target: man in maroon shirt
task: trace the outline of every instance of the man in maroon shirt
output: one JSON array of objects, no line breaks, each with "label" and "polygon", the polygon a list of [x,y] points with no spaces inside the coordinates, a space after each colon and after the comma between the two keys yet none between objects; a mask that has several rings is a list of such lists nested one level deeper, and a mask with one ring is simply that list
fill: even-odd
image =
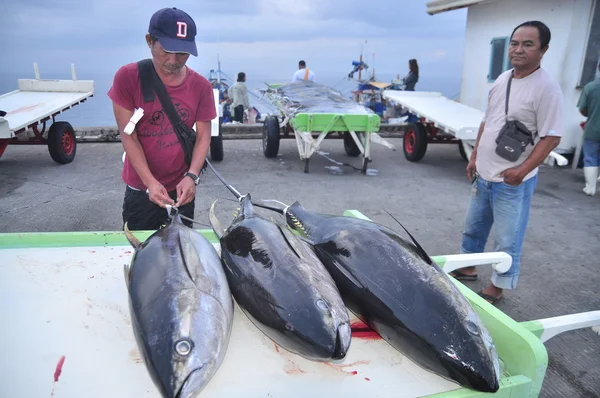
[{"label": "man in maroon shirt", "polygon": [[[190,55],[198,56],[195,42],[196,26],[192,18],[184,11],[174,8],[165,8],[156,12],[151,18],[146,41],[151,51],[153,66],[164,85],[182,122],[190,129],[196,124],[196,139],[191,164],[186,164],[184,152],[171,123],[156,94],[153,102],[144,102],[137,63],[131,63],[123,66],[116,72],[113,84],[108,93],[113,103],[114,112],[123,146],[127,154],[122,171],[122,179],[127,184],[122,211],[123,223],[127,222],[130,230],[157,230],[167,219],[166,205],[176,205],[184,216],[193,218],[196,191],[200,172],[206,158],[210,142],[210,121],[216,117],[212,88],[209,81],[185,65]],[[131,136],[123,132],[136,108],[142,108],[144,112]],[[191,222],[184,221],[188,226],[192,226]]]}]

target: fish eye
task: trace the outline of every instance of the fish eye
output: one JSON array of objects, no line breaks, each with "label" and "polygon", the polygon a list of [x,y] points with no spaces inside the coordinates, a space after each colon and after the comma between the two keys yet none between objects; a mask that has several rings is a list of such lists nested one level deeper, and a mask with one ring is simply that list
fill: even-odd
[{"label": "fish eye", "polygon": [[179,355],[186,356],[190,353],[192,349],[192,342],[186,339],[183,339],[176,342],[175,346],[175,350]]},{"label": "fish eye", "polygon": [[320,309],[325,310],[329,309],[329,305],[328,304],[325,300],[321,299],[320,299],[316,301],[316,304]]},{"label": "fish eye", "polygon": [[467,321],[466,325],[467,331],[474,335],[479,335],[480,331],[478,326],[473,322],[471,321]]}]

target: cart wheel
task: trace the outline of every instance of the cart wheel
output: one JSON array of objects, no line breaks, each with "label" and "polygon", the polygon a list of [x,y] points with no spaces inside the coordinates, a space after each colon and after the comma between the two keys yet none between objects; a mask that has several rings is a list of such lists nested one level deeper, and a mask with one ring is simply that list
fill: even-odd
[{"label": "cart wheel", "polygon": [[62,121],[58,122],[54,122],[49,129],[48,134],[48,149],[51,156],[54,161],[60,164],[66,164],[72,162],[75,156],[77,144],[73,127],[67,122]]},{"label": "cart wheel", "polygon": [[10,140],[8,139],[0,139],[0,157],[2,156],[6,149],[8,145]]},{"label": "cart wheel", "polygon": [[264,155],[268,158],[273,158],[277,156],[278,151],[279,147],[280,135],[280,129],[278,119],[276,116],[268,116],[264,122],[263,135],[262,139]]},{"label": "cart wheel", "polygon": [[211,136],[210,147],[211,160],[216,161],[222,161],[224,157],[223,142],[221,127],[219,123],[219,136]]},{"label": "cart wheel", "polygon": [[[344,144],[344,148],[348,156],[353,157],[355,157],[359,156],[361,152],[356,143],[349,132],[345,132],[343,138]],[[360,135],[357,136],[360,137]]]},{"label": "cart wheel", "polygon": [[420,123],[419,123],[409,125],[405,131],[403,141],[403,148],[406,159],[410,161],[418,161],[422,159],[426,152],[428,142],[427,133],[424,126]]}]

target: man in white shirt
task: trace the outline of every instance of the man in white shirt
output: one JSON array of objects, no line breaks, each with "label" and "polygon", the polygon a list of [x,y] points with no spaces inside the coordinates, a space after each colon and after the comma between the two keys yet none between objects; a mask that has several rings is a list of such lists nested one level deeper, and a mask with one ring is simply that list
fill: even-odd
[{"label": "man in white shirt", "polygon": [[[509,48],[509,58],[514,68],[501,74],[490,89],[487,108],[478,135],[473,152],[466,169],[467,177],[472,180],[472,192],[466,216],[461,249],[461,253],[480,253],[484,251],[490,231],[494,230],[495,250],[505,252],[512,256],[512,266],[506,273],[500,274],[494,271],[490,284],[478,293],[492,305],[502,298],[504,289],[515,289],[519,278],[521,250],[528,221],[531,201],[537,181],[539,165],[560,142],[563,131],[563,94],[559,85],[541,66],[542,57],[548,49],[551,36],[549,28],[539,21],[528,21],[516,27],[511,36]],[[497,143],[497,138],[508,120],[521,122],[532,135],[530,143],[523,139],[523,144],[514,145],[509,141]],[[476,267],[466,267],[451,273],[457,280],[476,280]],[[523,152],[518,157],[519,149],[525,144]],[[508,96],[508,114],[506,112]]]},{"label": "man in white shirt", "polygon": [[304,60],[300,60],[302,61],[299,61],[299,70],[298,70],[293,74],[291,82],[301,81],[305,81],[309,80],[313,82],[315,82],[315,75],[313,71],[306,67],[306,64]]},{"label": "man in white shirt", "polygon": [[245,110],[250,110],[247,87],[245,83],[246,79],[246,76],[244,72],[240,72],[238,75],[237,82],[232,85],[228,90],[228,94],[229,98],[233,101],[231,106],[234,111],[234,116],[233,120],[243,124],[244,119],[243,116]]}]

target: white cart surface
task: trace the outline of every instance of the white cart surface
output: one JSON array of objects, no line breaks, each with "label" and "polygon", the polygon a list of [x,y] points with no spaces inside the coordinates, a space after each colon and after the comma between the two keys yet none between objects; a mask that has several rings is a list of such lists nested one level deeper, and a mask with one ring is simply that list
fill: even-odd
[{"label": "white cart surface", "polygon": [[[453,136],[457,139],[463,141],[463,145],[467,158],[470,158],[471,152],[477,138],[478,132],[485,113],[479,110],[448,98],[437,92],[402,91],[398,90],[383,90],[383,98],[394,104],[402,107],[418,117],[424,119],[425,123],[432,123],[437,129]],[[556,161],[559,166],[563,166],[568,163],[567,159],[556,152],[552,151],[546,161],[552,164]]]},{"label": "white cart surface", "polygon": [[[0,316],[4,323],[0,349],[3,354],[0,364],[0,397],[54,397],[58,398],[101,397],[159,397],[138,350],[132,330],[123,267],[131,261],[133,251],[122,231],[89,232],[0,234]],[[345,359],[328,363],[309,361],[276,345],[255,326],[236,304],[231,339],[223,364],[202,393],[202,397],[310,397],[314,396],[349,397],[394,397],[482,398],[488,395],[461,386],[422,369],[389,345],[352,316],[352,343]],[[498,397],[537,397],[544,379],[548,358],[543,342],[565,331],[600,325],[600,311],[560,316],[518,324],[459,282],[454,282],[482,318],[494,340],[499,355],[502,375]],[[471,265],[492,265],[499,273],[510,269],[511,259],[505,252],[492,253],[447,255],[431,257],[445,272]],[[204,235],[220,251],[217,238],[211,230],[199,230]],[[356,210],[346,210],[343,215],[369,219]],[[138,239],[145,240],[153,231],[135,231]]]},{"label": "white cart surface", "polygon": [[[65,357],[61,375],[54,388],[54,398],[159,397],[158,391],[152,382],[137,348],[131,328],[127,294],[122,267],[131,260],[132,248],[127,246],[83,246],[27,249],[3,249],[0,270],[0,317],[5,321],[0,346],[4,358],[0,362],[0,373],[5,382],[0,383],[0,397],[50,397],[54,381],[54,373],[61,356]],[[231,339],[223,364],[201,395],[205,397],[308,397],[319,391],[319,396],[356,397],[413,397],[459,389],[459,385],[423,370],[379,338],[368,333],[365,337],[354,336],[348,356],[338,363],[320,363],[306,360],[279,347],[254,326],[236,304]]]},{"label": "white cart surface", "polygon": [[94,95],[94,82],[87,80],[52,80],[30,79],[18,79],[18,89],[0,96],[0,110],[7,112],[0,124],[0,138],[10,138],[15,137],[15,133],[65,111]]},{"label": "white cart surface", "polygon": [[426,122],[432,122],[437,128],[462,140],[475,140],[477,137],[478,130],[484,116],[484,112],[447,98],[438,92],[401,91],[397,90],[385,90],[382,95],[385,99],[406,109],[420,118],[424,118]]}]

